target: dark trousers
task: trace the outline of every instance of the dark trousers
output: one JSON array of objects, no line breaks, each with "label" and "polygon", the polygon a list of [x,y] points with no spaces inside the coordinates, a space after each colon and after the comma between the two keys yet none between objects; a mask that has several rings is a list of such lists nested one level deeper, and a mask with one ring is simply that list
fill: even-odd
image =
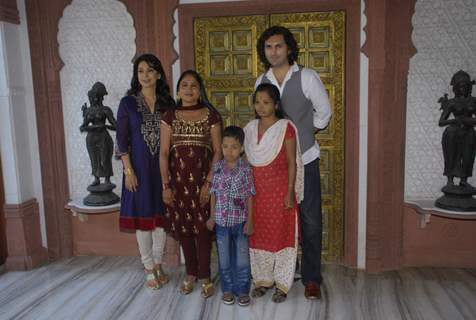
[{"label": "dark trousers", "polygon": [[321,191],[320,181],[319,158],[304,166],[304,198],[299,206],[300,212],[301,236],[302,257],[301,264],[301,269],[302,281],[304,285],[312,281],[320,284],[322,281],[321,270],[322,226]]},{"label": "dark trousers", "polygon": [[196,277],[200,279],[205,279],[210,278],[210,267],[211,245],[211,233],[206,230],[202,230],[198,235],[190,237],[180,236],[180,243],[182,247],[185,259],[186,271],[187,275],[191,275]]}]

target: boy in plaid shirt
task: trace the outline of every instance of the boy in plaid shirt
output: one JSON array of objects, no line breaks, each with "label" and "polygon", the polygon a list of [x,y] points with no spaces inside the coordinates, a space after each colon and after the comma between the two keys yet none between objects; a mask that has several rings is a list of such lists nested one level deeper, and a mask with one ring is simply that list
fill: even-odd
[{"label": "boy in plaid shirt", "polygon": [[255,195],[255,190],[251,168],[249,164],[240,157],[243,151],[244,133],[240,127],[230,126],[224,129],[222,144],[222,148],[224,159],[214,164],[212,185],[210,190],[211,196],[210,205],[211,203],[210,218],[207,222],[207,227],[212,231],[216,224],[216,236],[219,259],[219,270],[223,295],[221,300],[226,304],[233,304],[237,295],[239,306],[246,306],[250,304],[249,292],[251,283],[248,240],[248,236],[253,233],[252,214],[252,196]]}]

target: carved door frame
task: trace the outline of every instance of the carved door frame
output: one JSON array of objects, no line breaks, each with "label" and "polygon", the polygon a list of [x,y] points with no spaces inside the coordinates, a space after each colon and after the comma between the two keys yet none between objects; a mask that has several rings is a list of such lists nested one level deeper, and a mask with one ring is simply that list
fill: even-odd
[{"label": "carved door frame", "polygon": [[[345,188],[344,211],[344,253],[342,260],[345,265],[352,266],[357,266],[358,209],[359,141],[359,83],[360,77],[359,73],[360,61],[360,0],[314,1],[310,0],[290,3],[284,0],[275,1],[245,1],[226,3],[212,3],[180,5],[178,9],[179,18],[180,52],[195,52],[193,42],[194,33],[193,26],[193,20],[197,17],[210,17],[244,15],[257,15],[261,14],[310,12],[342,10],[346,12],[346,32],[345,86],[346,90],[345,94],[346,108],[345,121],[346,125],[345,132]],[[187,54],[180,57],[181,70],[194,69],[194,54]]]},{"label": "carved door frame", "polygon": [[4,185],[2,169],[1,160],[0,161],[0,265],[3,265],[5,263],[7,255],[6,231],[5,217],[4,210],[5,200]]}]

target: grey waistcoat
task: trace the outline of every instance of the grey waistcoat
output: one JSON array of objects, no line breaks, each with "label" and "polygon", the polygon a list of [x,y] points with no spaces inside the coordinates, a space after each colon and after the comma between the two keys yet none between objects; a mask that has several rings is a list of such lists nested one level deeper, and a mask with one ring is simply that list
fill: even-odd
[{"label": "grey waistcoat", "polygon": [[[300,65],[299,71],[292,73],[291,77],[287,82],[281,96],[281,104],[283,109],[289,118],[297,126],[300,146],[302,154],[303,154],[312,147],[315,143],[313,119],[313,106],[311,101],[305,97],[302,89],[301,76],[302,68]],[[272,83],[264,74],[261,83]]]}]

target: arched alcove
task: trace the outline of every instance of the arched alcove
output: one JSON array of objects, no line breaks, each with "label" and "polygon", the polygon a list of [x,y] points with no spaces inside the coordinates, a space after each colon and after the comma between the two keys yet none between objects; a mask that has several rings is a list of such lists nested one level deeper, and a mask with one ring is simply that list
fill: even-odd
[{"label": "arched alcove", "polygon": [[[132,60],[136,52],[135,38],[136,34],[131,16],[123,3],[113,0],[74,0],[64,11],[63,15],[59,22],[58,33],[59,54],[64,64],[60,72],[63,111],[70,196],[73,199],[82,199],[87,193],[86,187],[92,182],[91,167],[85,141],[85,134],[80,133],[79,128],[83,121],[81,107],[85,102],[89,105],[87,93],[96,81],[100,81],[105,84],[108,94],[105,98],[104,105],[111,107],[115,115],[120,100],[128,88],[132,72]],[[118,187],[115,192],[120,194],[121,180],[121,166],[119,161],[113,161],[114,176],[112,180]],[[115,139],[115,132],[110,132],[111,136]]]}]

